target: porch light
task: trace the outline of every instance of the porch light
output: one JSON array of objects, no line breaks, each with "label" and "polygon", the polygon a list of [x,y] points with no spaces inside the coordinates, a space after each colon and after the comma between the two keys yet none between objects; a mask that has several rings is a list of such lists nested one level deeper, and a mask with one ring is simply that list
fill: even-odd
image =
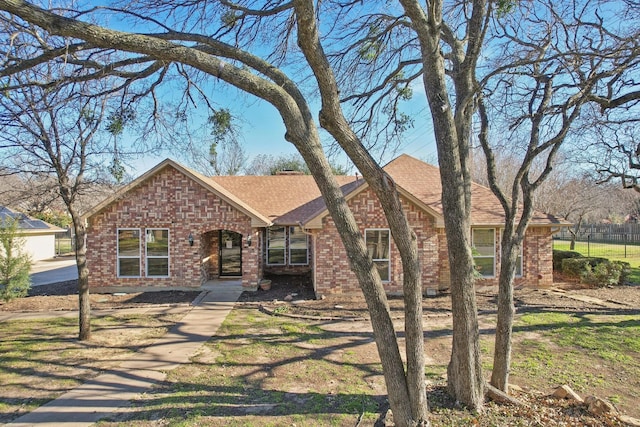
[{"label": "porch light", "polygon": [[192,234],[190,233],[188,237],[189,246],[193,246],[194,244],[194,238]]},{"label": "porch light", "polygon": [[252,242],[252,238],[251,235],[249,235],[246,240],[247,246],[251,246]]}]

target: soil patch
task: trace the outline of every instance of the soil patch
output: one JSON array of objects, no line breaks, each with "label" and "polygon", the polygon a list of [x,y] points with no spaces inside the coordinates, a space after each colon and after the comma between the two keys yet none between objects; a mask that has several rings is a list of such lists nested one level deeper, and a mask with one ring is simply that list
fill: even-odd
[{"label": "soil patch", "polygon": [[[77,280],[32,287],[27,297],[15,299],[9,302],[0,301],[0,311],[23,312],[58,311],[70,311],[78,309],[78,299]],[[91,309],[126,308],[130,308],[148,305],[166,305],[189,304],[199,296],[200,291],[160,291],[154,292],[95,294],[90,294]]]}]

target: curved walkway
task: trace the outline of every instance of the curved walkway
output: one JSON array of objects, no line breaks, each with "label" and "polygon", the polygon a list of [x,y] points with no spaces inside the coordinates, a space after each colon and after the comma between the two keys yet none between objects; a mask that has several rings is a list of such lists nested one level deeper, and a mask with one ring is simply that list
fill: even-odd
[{"label": "curved walkway", "polygon": [[215,334],[243,291],[239,281],[232,282],[218,282],[213,286],[207,286],[207,290],[196,300],[196,304],[167,334],[139,352],[132,354],[131,358],[116,368],[109,370],[87,382],[6,425],[9,426],[36,426],[43,427],[64,426],[75,427],[88,426],[130,405],[130,401],[137,395],[148,390],[156,383],[164,379],[167,372],[184,363],[188,363],[199,348]]}]

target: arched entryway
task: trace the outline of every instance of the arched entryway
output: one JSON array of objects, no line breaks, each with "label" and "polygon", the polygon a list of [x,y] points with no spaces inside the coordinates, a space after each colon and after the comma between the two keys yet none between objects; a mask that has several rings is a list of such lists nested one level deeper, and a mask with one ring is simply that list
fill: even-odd
[{"label": "arched entryway", "polygon": [[242,277],[242,234],[228,230],[219,230],[219,257],[218,261],[220,277]]},{"label": "arched entryway", "polygon": [[246,254],[242,247],[243,235],[240,233],[224,229],[218,229],[205,232],[201,236],[201,261],[202,281],[204,281],[221,278],[243,277],[243,258]]}]

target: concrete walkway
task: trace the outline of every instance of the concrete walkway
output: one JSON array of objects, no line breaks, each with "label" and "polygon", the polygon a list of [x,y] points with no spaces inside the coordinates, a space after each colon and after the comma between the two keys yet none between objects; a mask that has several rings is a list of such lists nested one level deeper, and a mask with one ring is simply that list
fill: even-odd
[{"label": "concrete walkway", "polygon": [[239,280],[206,284],[202,297],[197,299],[197,304],[164,336],[151,345],[136,353],[118,367],[106,372],[33,411],[6,425],[14,426],[36,426],[43,427],[64,426],[75,427],[88,426],[130,405],[130,401],[137,395],[149,389],[156,383],[165,379],[166,373],[181,364],[188,363],[197,350],[216,333],[219,327],[233,307],[243,290]]}]

